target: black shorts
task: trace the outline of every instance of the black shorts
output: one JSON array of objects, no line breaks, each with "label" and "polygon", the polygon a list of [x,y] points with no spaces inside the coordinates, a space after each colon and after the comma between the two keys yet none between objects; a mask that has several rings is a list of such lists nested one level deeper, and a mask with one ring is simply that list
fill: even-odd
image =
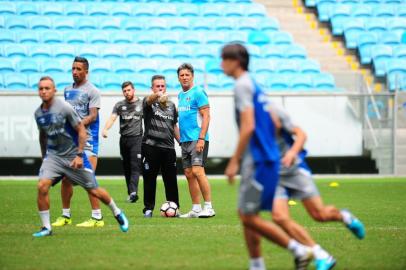
[{"label": "black shorts", "polygon": [[198,166],[205,167],[208,155],[209,143],[208,141],[205,141],[205,145],[203,151],[199,153],[199,152],[196,151],[196,147],[197,141],[191,141],[189,142],[184,142],[181,144],[182,156],[182,164],[184,169],[189,168],[193,166]]}]

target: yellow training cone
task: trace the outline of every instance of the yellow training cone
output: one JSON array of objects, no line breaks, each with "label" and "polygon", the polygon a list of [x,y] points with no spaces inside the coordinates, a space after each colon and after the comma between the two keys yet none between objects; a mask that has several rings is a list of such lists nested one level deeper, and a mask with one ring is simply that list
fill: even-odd
[{"label": "yellow training cone", "polygon": [[298,205],[296,204],[298,203],[293,200],[289,200],[288,203],[289,206],[293,206]]},{"label": "yellow training cone", "polygon": [[332,182],[328,185],[331,187],[336,188],[334,187],[339,187],[339,183],[337,182]]}]

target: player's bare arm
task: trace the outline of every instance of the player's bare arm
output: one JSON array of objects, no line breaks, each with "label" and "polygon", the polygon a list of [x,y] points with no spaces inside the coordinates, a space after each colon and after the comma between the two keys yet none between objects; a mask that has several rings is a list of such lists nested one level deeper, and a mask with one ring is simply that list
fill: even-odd
[{"label": "player's bare arm", "polygon": [[47,136],[45,132],[41,130],[39,133],[39,140],[41,151],[42,158],[44,158],[46,154],[47,138]]},{"label": "player's bare arm", "polygon": [[284,155],[281,160],[282,164],[286,167],[290,167],[294,162],[296,160],[297,156],[302,150],[306,141],[307,137],[306,133],[299,127],[295,127],[292,131],[292,135],[296,136],[295,137],[295,140],[293,144],[289,150]]},{"label": "player's bare arm", "polygon": [[106,123],[104,128],[102,132],[102,136],[105,138],[109,137],[108,136],[108,131],[112,126],[116,120],[118,116],[117,114],[113,113],[112,113]]},{"label": "player's bare arm", "polygon": [[202,119],[201,130],[199,135],[199,139],[196,145],[196,151],[198,152],[202,152],[204,148],[205,142],[204,138],[205,138],[209,127],[210,117],[210,108],[207,104],[207,106],[201,106],[203,107],[199,108],[199,112]]},{"label": "player's bare arm", "polygon": [[174,127],[174,135],[175,139],[179,144],[180,142],[180,133],[179,128],[177,124],[175,124]]},{"label": "player's bare arm", "polygon": [[93,108],[89,108],[89,115],[84,118],[83,118],[82,122],[85,127],[86,127],[97,120],[98,112],[99,108],[95,107],[91,107]]},{"label": "player's bare arm", "polygon": [[234,183],[234,176],[238,173],[240,160],[250,140],[255,128],[255,123],[254,112],[253,108],[248,108],[240,113],[240,126],[239,137],[236,149],[227,166],[224,174],[228,177],[229,183]]},{"label": "player's bare arm", "polygon": [[82,122],[75,127],[73,128],[77,131],[78,137],[78,154],[72,161],[70,165],[74,168],[79,169],[83,167],[83,154],[84,148],[87,138],[87,134],[86,129]]}]

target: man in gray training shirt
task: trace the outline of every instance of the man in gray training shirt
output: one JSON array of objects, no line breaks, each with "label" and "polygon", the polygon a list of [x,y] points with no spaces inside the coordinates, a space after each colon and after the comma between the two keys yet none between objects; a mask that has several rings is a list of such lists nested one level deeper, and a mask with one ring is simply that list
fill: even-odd
[{"label": "man in gray training shirt", "polygon": [[33,234],[34,237],[42,237],[52,235],[49,210],[50,206],[49,191],[52,185],[64,177],[73,183],[77,184],[85,188],[88,193],[100,200],[110,208],[119,223],[120,229],[124,232],[128,231],[129,223],[123,212],[116,205],[106,190],[99,187],[95,177],[94,173],[84,149],[87,137],[86,132],[86,128],[71,105],[66,102],[59,99],[55,98],[56,89],[53,79],[49,77],[42,77],[39,82],[38,87],[39,96],[42,100],[42,104],[35,112],[35,118],[40,134],[39,139],[43,161],[39,171],[38,194],[38,198],[37,202],[42,225],[41,230]]},{"label": "man in gray training shirt", "polygon": [[120,119],[120,151],[127,187],[128,197],[127,201],[133,203],[138,200],[138,184],[141,171],[141,147],[143,131],[142,125],[143,111],[143,102],[139,98],[135,96],[135,90],[132,82],[127,81],[122,84],[122,91],[125,99],[117,103],[114,107],[111,115],[106,124],[102,133],[103,138],[107,138],[109,129],[110,129],[119,115]]}]

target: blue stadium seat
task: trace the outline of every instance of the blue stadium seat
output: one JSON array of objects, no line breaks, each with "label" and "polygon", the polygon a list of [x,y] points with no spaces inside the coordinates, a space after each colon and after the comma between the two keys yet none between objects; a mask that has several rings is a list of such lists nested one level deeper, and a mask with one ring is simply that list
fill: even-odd
[{"label": "blue stadium seat", "polygon": [[307,53],[305,48],[303,46],[297,45],[289,45],[291,46],[287,46],[285,50],[285,56],[290,59],[304,59],[307,57]]},{"label": "blue stadium seat", "polygon": [[274,74],[273,76],[269,76],[268,81],[268,83],[270,90],[279,91],[283,90],[287,90],[289,87],[289,83],[290,79],[289,76],[284,75],[280,74]]},{"label": "blue stadium seat", "polygon": [[[192,51],[192,47],[190,45],[178,44],[170,47],[170,52],[171,58],[178,59],[182,59],[189,58],[193,55]],[[197,57],[197,55],[194,56]]]},{"label": "blue stadium seat", "polygon": [[32,16],[34,17],[30,17],[29,22],[30,28],[35,30],[52,29],[52,22],[50,18],[51,17],[41,16]]},{"label": "blue stadium seat", "polygon": [[349,48],[353,47],[360,34],[364,33],[365,31],[364,27],[364,23],[362,19],[353,19],[355,20],[350,20],[348,21],[343,25],[344,35],[347,45]]},{"label": "blue stadium seat", "polygon": [[122,76],[119,75],[114,73],[111,73],[107,76],[105,76],[101,77],[101,83],[102,85],[101,89],[105,91],[120,91],[121,89],[122,80]]},{"label": "blue stadium seat", "polygon": [[16,72],[16,69],[13,61],[9,59],[5,58],[0,58],[0,72],[3,73]]},{"label": "blue stadium seat", "polygon": [[63,43],[63,37],[62,32],[49,30],[50,31],[45,31],[41,33],[41,39],[43,43],[48,44],[54,44]]},{"label": "blue stadium seat", "polygon": [[64,12],[66,16],[82,16],[86,15],[86,7],[85,5],[81,3],[77,3],[73,4],[69,2],[67,2],[64,6]]},{"label": "blue stadium seat", "polygon": [[100,56],[98,51],[98,47],[94,45],[87,45],[85,46],[78,46],[76,51],[77,55],[87,58],[99,58],[99,56]]},{"label": "blue stadium seat", "polygon": [[211,17],[209,18],[216,17],[222,17],[223,15],[223,9],[226,8],[222,5],[214,5],[208,4],[206,5],[200,5],[199,12],[200,12],[200,16],[207,17]]},{"label": "blue stadium seat", "polygon": [[299,65],[298,66],[302,74],[317,74],[321,72],[320,69],[320,63],[314,60],[308,59],[301,61]]},{"label": "blue stadium seat", "polygon": [[261,49],[260,47],[254,44],[250,44],[246,45],[246,47],[248,51],[251,58],[262,58],[262,54]]},{"label": "blue stadium seat", "polygon": [[368,33],[369,32],[360,30],[361,31],[355,31],[347,32],[344,34],[345,44],[346,48],[351,49],[356,49],[358,45],[360,37]]},{"label": "blue stadium seat", "polygon": [[207,86],[209,91],[219,91],[223,90],[221,86],[221,83],[218,76],[215,74],[207,74],[206,76],[206,80]]},{"label": "blue stadium seat", "polygon": [[177,9],[178,14],[183,17],[196,17],[200,16],[199,10],[197,9],[195,5],[191,4],[187,4],[185,5],[179,5]]},{"label": "blue stadium seat", "polygon": [[139,31],[144,29],[143,22],[142,20],[135,18],[126,18],[122,20],[122,24],[121,28],[128,31]]},{"label": "blue stadium seat", "polygon": [[313,88],[312,79],[310,75],[298,75],[294,76],[291,76],[290,85],[293,90],[297,90],[302,91],[309,90]]},{"label": "blue stadium seat", "polygon": [[273,44],[286,45],[292,44],[293,42],[293,38],[291,34],[286,32],[276,32],[271,35],[271,40]]},{"label": "blue stadium seat", "polygon": [[[24,44],[35,44],[40,43],[40,40],[37,32],[35,31],[20,31],[22,32],[18,32],[17,36],[18,40],[19,43]],[[1,32],[0,35],[1,37]],[[1,39],[0,41],[1,43]]]},{"label": "blue stadium seat", "polygon": [[85,44],[87,41],[86,37],[86,33],[82,31],[67,31],[64,35],[65,41],[66,43],[71,44]]},{"label": "blue stadium seat", "polygon": [[209,60],[208,62],[207,60],[206,66],[205,68],[208,73],[216,74],[220,74],[224,72],[223,71],[218,60]]},{"label": "blue stadium seat", "polygon": [[336,1],[335,0],[331,0],[330,3],[329,3],[325,1],[323,3],[319,2],[317,5],[317,7],[318,17],[321,22],[325,22],[329,21],[330,17],[331,10],[333,5],[331,5],[336,3]]},{"label": "blue stadium seat", "polygon": [[168,22],[167,20],[167,26],[169,30],[180,30],[185,31],[183,30],[188,30],[190,29],[189,25],[189,21],[187,18],[173,17],[175,18],[171,18]]},{"label": "blue stadium seat", "polygon": [[351,13],[351,6],[349,5],[336,5],[334,9],[332,9],[330,16],[331,23],[332,25],[333,35],[341,35],[343,32],[343,25],[348,19]]},{"label": "blue stadium seat", "polygon": [[132,15],[133,15],[137,17],[150,17],[154,16],[155,12],[155,5],[140,4],[138,5],[134,5],[132,11]]},{"label": "blue stadium seat", "polygon": [[237,27],[236,25],[237,29],[238,30],[250,31],[254,31],[258,30],[258,19],[252,18],[245,18],[241,20],[238,20]]},{"label": "blue stadium seat", "polygon": [[137,71],[137,73],[144,74],[151,76],[158,73],[158,71],[159,71],[157,62],[154,60],[137,60],[135,63],[135,67]]},{"label": "blue stadium seat", "polygon": [[210,30],[214,28],[215,21],[209,18],[205,19],[202,19],[201,18],[197,19],[191,20],[190,25],[190,30],[196,30],[203,31]]},{"label": "blue stadium seat", "polygon": [[21,2],[17,4],[17,12],[19,15],[28,16],[36,15],[40,15],[39,8],[37,4],[28,2]]},{"label": "blue stadium seat", "polygon": [[66,58],[73,59],[76,55],[75,47],[71,45],[65,44],[62,46],[54,46],[52,50],[52,53],[54,57],[59,59],[62,58]]},{"label": "blue stadium seat", "polygon": [[202,60],[204,59],[208,60],[213,59],[218,59],[220,51],[220,47],[217,45],[195,45],[192,47],[193,53],[192,55],[197,58]]},{"label": "blue stadium seat", "polygon": [[351,16],[357,18],[370,18],[372,15],[372,6],[367,4],[362,4],[364,5],[353,5]]},{"label": "blue stadium seat", "polygon": [[272,18],[266,18],[258,21],[258,27],[256,27],[262,31],[278,31],[280,27],[279,24],[279,23],[276,19]]},{"label": "blue stadium seat", "polygon": [[397,17],[393,18],[387,19],[387,29],[391,31],[395,31],[399,30],[402,31],[406,31],[406,18],[400,18]]},{"label": "blue stadium seat", "polygon": [[291,75],[292,74],[296,74],[300,71],[298,66],[297,65],[297,61],[295,60],[280,60],[275,64],[276,72],[277,72],[281,74],[287,74]]},{"label": "blue stadium seat", "polygon": [[40,45],[34,45],[30,47],[29,52],[31,57],[38,58],[51,58],[52,56],[50,47],[47,45],[42,44]]},{"label": "blue stadium seat", "polygon": [[271,59],[279,59],[284,57],[284,51],[282,46],[276,45],[269,45],[267,46],[263,46],[262,49],[262,54],[264,58]]},{"label": "blue stadium seat", "polygon": [[397,9],[397,14],[400,18],[401,17],[405,18],[406,16],[406,6],[404,5],[400,5]]},{"label": "blue stadium seat", "polygon": [[7,18],[5,22],[6,28],[11,30],[26,29],[28,28],[27,22],[25,18],[26,17],[22,17],[12,16],[8,18]]},{"label": "blue stadium seat", "polygon": [[100,48],[99,53],[100,56],[105,59],[118,59],[122,58],[123,52],[121,49],[121,47],[115,46],[104,46]]},{"label": "blue stadium seat", "polygon": [[131,60],[124,59],[121,59],[117,60],[111,60],[111,65],[113,69],[114,72],[118,74],[131,74],[135,73],[135,69],[132,64]]},{"label": "blue stadium seat", "polygon": [[90,73],[109,73],[111,69],[110,61],[109,60],[101,59],[96,59],[90,63]]},{"label": "blue stadium seat", "polygon": [[115,44],[130,44],[133,42],[133,38],[132,35],[125,31],[114,31],[110,33],[109,38],[110,42],[114,43]]},{"label": "blue stadium seat", "polygon": [[131,79],[134,84],[135,88],[139,91],[150,91],[151,84],[150,79],[151,81],[151,75],[149,74],[141,74],[137,73],[137,74],[131,76],[130,81]]},{"label": "blue stadium seat", "polygon": [[91,16],[108,16],[111,8],[112,6],[107,7],[98,3],[90,4],[90,3],[86,5],[87,7],[87,14]]},{"label": "blue stadium seat", "polygon": [[[66,73],[55,73],[57,74],[52,74],[52,76],[55,82],[56,86],[56,88],[60,91],[64,90],[66,87],[72,84],[72,78],[70,74]],[[94,83],[93,79],[92,82]]]},{"label": "blue stadium seat", "polygon": [[63,67],[59,61],[55,59],[51,60],[53,61],[47,61],[47,60],[42,62],[42,72],[50,74],[61,73],[65,72],[64,68]]},{"label": "blue stadium seat", "polygon": [[386,20],[382,18],[373,18],[366,20],[365,27],[369,32],[374,32],[372,33],[380,34],[386,31]]},{"label": "blue stadium seat", "polygon": [[41,11],[42,15],[47,16],[60,16],[64,14],[63,6],[55,3],[49,4],[48,3],[41,6]]},{"label": "blue stadium seat", "polygon": [[106,44],[110,42],[110,41],[109,37],[105,31],[90,31],[86,34],[88,42],[91,44]]},{"label": "blue stadium seat", "polygon": [[97,29],[98,22],[97,22],[96,18],[88,17],[81,17],[81,19],[77,20],[76,23],[76,29],[81,30],[92,30]]},{"label": "blue stadium seat", "polygon": [[111,9],[110,14],[113,16],[131,16],[131,5],[122,3],[114,5],[113,5]]},{"label": "blue stadium seat", "polygon": [[400,44],[400,38],[396,32],[391,32],[387,31],[387,32],[381,34],[380,38],[379,39],[380,43],[388,45],[395,46]]},{"label": "blue stadium seat", "polygon": [[245,9],[244,5],[227,5],[227,9],[226,7],[224,11],[224,16],[229,17],[243,17],[245,14]]},{"label": "blue stadium seat", "polygon": [[264,6],[264,5],[256,3],[252,3],[250,6],[250,8],[245,9],[245,16],[250,17],[254,17],[261,18],[266,17],[266,10]]},{"label": "blue stadium seat", "polygon": [[159,58],[157,59],[165,58],[169,58],[170,54],[168,47],[164,45],[149,45],[146,51],[148,55],[149,58],[154,59]]},{"label": "blue stadium seat", "polygon": [[269,79],[268,81],[269,75],[267,74],[261,74],[255,73],[253,78],[255,81],[263,90],[268,91],[269,89]]},{"label": "blue stadium seat", "polygon": [[396,58],[402,59],[406,59],[406,45],[399,45],[401,46],[397,46],[393,48],[393,56]]},{"label": "blue stadium seat", "polygon": [[264,75],[269,76],[275,72],[276,72],[276,67],[278,62],[274,60],[262,59],[252,59],[250,66],[251,67],[249,67],[252,72],[257,75],[261,74]]},{"label": "blue stadium seat", "polygon": [[235,20],[231,18],[220,18],[222,19],[217,19],[213,24],[212,28],[213,28],[216,30],[226,31],[230,31],[235,29]]},{"label": "blue stadium seat", "polygon": [[313,76],[313,86],[319,89],[320,90],[334,90],[335,88],[335,81],[334,77],[330,74],[322,73],[314,75]]},{"label": "blue stadium seat", "polygon": [[8,44],[4,45],[4,54],[6,57],[13,58],[17,57],[22,58],[24,58],[28,56],[27,50],[26,47],[18,44]]},{"label": "blue stadium seat", "polygon": [[219,82],[221,87],[221,91],[228,91],[233,89],[234,87],[234,80],[228,76],[225,75],[225,74],[222,74],[218,75]]},{"label": "blue stadium seat", "polygon": [[2,2],[0,6],[0,15],[12,15],[17,14],[16,9],[16,7],[14,3],[6,2],[7,3]]},{"label": "blue stadium seat", "polygon": [[202,32],[202,34],[204,38],[204,42],[207,44],[215,44],[222,45],[226,42],[226,38],[225,34],[221,31],[209,31],[205,32]]},{"label": "blue stadium seat", "polygon": [[13,73],[6,76],[4,76],[4,83],[7,89],[14,90],[25,90],[29,88],[28,78],[26,74],[17,73]]},{"label": "blue stadium seat", "polygon": [[155,32],[149,31],[142,31],[144,32],[140,32],[134,35],[134,40],[137,42],[135,43],[147,45],[150,44],[154,44],[156,43],[156,39]]},{"label": "blue stadium seat", "polygon": [[154,19],[149,21],[145,26],[147,30],[167,30],[168,28],[167,20],[165,19],[158,18],[154,18]]},{"label": "blue stadium seat", "polygon": [[10,31],[6,31],[2,30],[1,32],[0,30],[0,43],[4,44],[5,43],[14,43],[15,41],[14,33]]},{"label": "blue stadium seat", "polygon": [[19,72],[28,74],[33,73],[37,73],[41,71],[41,68],[38,62],[38,61],[31,59],[27,58],[29,59],[21,59],[21,60],[17,62],[17,68]]},{"label": "blue stadium seat", "polygon": [[99,28],[103,30],[120,30],[121,28],[121,20],[118,18],[104,17],[100,17],[99,20]]},{"label": "blue stadium seat", "polygon": [[160,61],[159,68],[159,72],[165,76],[169,76],[172,74],[176,74],[177,72],[177,68],[183,63],[179,60],[165,59],[164,61]]},{"label": "blue stadium seat", "polygon": [[373,60],[373,64],[375,72],[375,76],[380,77],[385,75],[386,73],[386,62],[392,58],[392,49],[390,46],[382,45],[377,45],[373,47],[371,51],[371,55]]},{"label": "blue stadium seat", "polygon": [[[42,76],[42,73],[30,73],[32,74],[28,74],[28,83],[29,89],[33,90],[37,90],[38,88],[38,84],[39,80]],[[53,79],[55,79],[54,77]]]},{"label": "blue stadium seat", "polygon": [[243,44],[247,44],[248,42],[248,38],[249,34],[247,32],[243,31],[229,31],[227,32],[227,36],[226,38],[228,42],[237,42]]},{"label": "blue stadium seat", "polygon": [[374,7],[372,11],[373,11],[373,15],[374,17],[378,17],[385,18],[394,17],[396,13],[394,7],[391,5],[378,5]]},{"label": "blue stadium seat", "polygon": [[172,44],[176,44],[181,43],[181,38],[180,40],[181,35],[180,32],[170,31],[164,31],[157,33],[158,41],[161,44],[167,44],[165,45]]},{"label": "blue stadium seat", "polygon": [[57,30],[71,30],[75,29],[75,19],[68,17],[58,17],[60,16],[53,18],[53,28]]},{"label": "blue stadium seat", "polygon": [[265,32],[261,31],[253,31],[249,33],[248,38],[248,42],[252,44],[254,44],[260,46],[269,44],[271,41],[270,37]]},{"label": "blue stadium seat", "polygon": [[184,44],[202,44],[205,42],[204,35],[199,31],[188,32],[190,31],[186,32],[183,32],[181,40],[182,40]]},{"label": "blue stadium seat", "polygon": [[398,59],[392,59],[388,61],[386,65],[386,69],[388,76],[394,76],[406,75],[406,60]]},{"label": "blue stadium seat", "polygon": [[0,29],[5,29],[6,27],[4,16],[0,16]]},{"label": "blue stadium seat", "polygon": [[123,48],[123,53],[124,51],[125,58],[131,59],[135,59],[144,58],[146,53],[144,50],[144,46],[135,44],[133,44],[129,46]]}]

